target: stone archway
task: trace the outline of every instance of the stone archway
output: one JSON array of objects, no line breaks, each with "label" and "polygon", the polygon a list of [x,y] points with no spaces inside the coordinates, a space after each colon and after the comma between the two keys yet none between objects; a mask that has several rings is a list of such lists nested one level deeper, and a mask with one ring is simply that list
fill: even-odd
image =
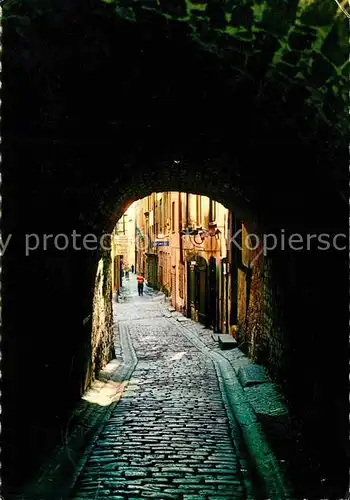
[{"label": "stone archway", "polygon": [[[24,470],[32,460],[37,443],[59,439],[65,415],[90,379],[91,370],[91,318],[95,275],[101,255],[96,251],[58,251],[40,248],[27,256],[24,252],[25,234],[70,234],[74,228],[81,234],[109,232],[129,202],[157,190],[193,191],[193,187],[236,211],[238,217],[264,228],[292,227],[335,231],[347,226],[345,158],[348,154],[345,114],[347,66],[346,20],[333,0],[318,2],[241,2],[210,5],[172,2],[136,3],[133,7],[93,0],[80,5],[69,2],[12,0],[5,5],[3,24],[4,118],[3,235],[13,234],[3,265],[3,370],[9,400],[3,419],[8,439],[7,469]],[[315,376],[326,395],[332,386],[320,368],[327,358],[320,337],[328,338],[329,330],[345,331],[342,311],[347,308],[347,280],[339,285],[336,277],[345,275],[345,258],[335,255],[301,259],[288,265],[298,267],[298,286],[306,292],[297,312],[309,318],[300,326],[290,294],[284,295],[286,330],[297,331],[307,352],[303,358],[304,376],[311,357]],[[286,280],[290,269],[283,258],[277,265],[279,276]],[[275,340],[296,349],[300,343],[285,334]],[[322,286],[338,292],[331,295],[327,305],[317,291]],[[23,392],[23,382],[30,374],[36,390]],[[341,363],[334,362],[332,380],[339,379]],[[342,387],[334,398],[341,402],[344,395]],[[23,418],[23,406],[31,408],[31,414]],[[320,308],[325,311],[322,321],[315,317]],[[296,357],[285,360],[286,365],[296,363]],[[327,269],[326,276],[319,277],[319,269]],[[345,352],[339,339],[338,353]]]},{"label": "stone archway", "polygon": [[205,258],[195,253],[188,257],[186,262],[187,268],[187,282],[188,286],[187,297],[187,309],[189,316],[196,321],[206,326],[209,326],[210,322],[208,314],[209,314],[209,301],[208,272],[208,264]]}]

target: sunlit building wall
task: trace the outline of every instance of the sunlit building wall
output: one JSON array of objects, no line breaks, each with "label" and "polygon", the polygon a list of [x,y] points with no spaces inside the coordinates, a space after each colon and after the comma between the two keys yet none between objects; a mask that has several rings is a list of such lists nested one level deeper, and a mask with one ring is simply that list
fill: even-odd
[{"label": "sunlit building wall", "polygon": [[[196,320],[206,322],[209,310],[215,310],[213,327],[218,329],[222,327],[221,323],[226,321],[226,315],[222,311],[226,306],[225,294],[219,292],[227,278],[222,272],[222,259],[227,258],[227,236],[228,210],[219,203],[200,195],[175,192],[152,193],[152,194],[136,203],[136,241],[137,269],[144,274],[149,285],[162,291],[171,298],[171,303],[174,308]],[[201,280],[200,290],[191,280],[192,272],[196,281]],[[198,274],[203,266],[203,276]],[[194,234],[182,234],[186,230]],[[212,224],[214,232],[208,229]]]}]

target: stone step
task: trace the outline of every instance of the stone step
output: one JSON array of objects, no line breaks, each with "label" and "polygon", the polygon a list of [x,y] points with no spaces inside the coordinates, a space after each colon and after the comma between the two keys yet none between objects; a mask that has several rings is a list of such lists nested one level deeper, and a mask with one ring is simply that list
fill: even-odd
[{"label": "stone step", "polygon": [[274,436],[284,436],[288,430],[289,424],[289,419],[288,410],[275,384],[271,383],[265,383],[261,384],[249,386],[244,389],[245,394],[256,415],[258,420],[262,425],[264,430]]},{"label": "stone step", "polygon": [[228,349],[237,347],[237,342],[231,335],[227,334],[219,334],[218,337],[218,342],[221,349]]},{"label": "stone step", "polygon": [[238,377],[241,384],[244,388],[247,387],[258,384],[266,383],[270,382],[264,367],[253,363],[250,363],[240,368],[238,373]]},{"label": "stone step", "polygon": [[191,321],[190,318],[188,318],[184,316],[180,316],[176,318],[178,320],[176,321],[182,322]]}]

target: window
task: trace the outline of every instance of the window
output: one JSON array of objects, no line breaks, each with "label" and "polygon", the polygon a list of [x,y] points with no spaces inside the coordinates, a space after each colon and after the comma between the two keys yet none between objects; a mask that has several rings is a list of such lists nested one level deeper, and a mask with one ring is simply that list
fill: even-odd
[{"label": "window", "polygon": [[187,225],[186,214],[187,214],[186,210],[187,204],[186,202],[187,198],[186,193],[181,193],[181,225],[182,227],[186,227]]},{"label": "window", "polygon": [[160,229],[160,233],[163,233],[163,216],[162,203],[162,199],[160,199],[159,204],[159,219]]},{"label": "window", "polygon": [[200,226],[202,221],[201,204],[201,197],[202,196],[198,195],[196,197],[196,219],[197,225],[199,225]]},{"label": "window", "polygon": [[216,220],[216,202],[212,200],[210,200],[210,221],[208,222],[215,222]]},{"label": "window", "polygon": [[184,297],[184,267],[181,263],[179,266],[179,295],[182,300]]},{"label": "window", "polygon": [[164,201],[164,206],[163,210],[164,218],[164,231],[165,233],[167,229],[166,224],[167,226],[168,212],[168,194],[166,191],[163,195]]},{"label": "window", "polygon": [[175,232],[175,202],[172,202],[171,220],[171,224],[172,232]]}]

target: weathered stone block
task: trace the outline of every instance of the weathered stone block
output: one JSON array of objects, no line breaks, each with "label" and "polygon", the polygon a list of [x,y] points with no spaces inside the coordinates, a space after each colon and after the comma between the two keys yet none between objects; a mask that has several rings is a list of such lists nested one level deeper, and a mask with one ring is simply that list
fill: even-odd
[{"label": "weathered stone block", "polygon": [[221,349],[229,349],[237,347],[237,342],[231,335],[227,334],[220,334],[219,336],[218,334],[218,339],[219,345]]},{"label": "weathered stone block", "polygon": [[243,387],[248,387],[252,385],[265,383],[269,382],[266,372],[265,368],[259,365],[253,364],[249,364],[242,366],[239,370],[238,375],[240,382]]},{"label": "weathered stone block", "polygon": [[287,431],[289,421],[288,410],[279,393],[275,385],[271,383],[265,383],[245,388],[244,390],[247,398],[257,416],[258,420],[263,426],[264,430],[276,437],[278,435]]},{"label": "weathered stone block", "polygon": [[177,321],[182,322],[186,322],[190,321],[190,318],[188,318],[184,316],[179,316],[175,319],[177,319]]}]

